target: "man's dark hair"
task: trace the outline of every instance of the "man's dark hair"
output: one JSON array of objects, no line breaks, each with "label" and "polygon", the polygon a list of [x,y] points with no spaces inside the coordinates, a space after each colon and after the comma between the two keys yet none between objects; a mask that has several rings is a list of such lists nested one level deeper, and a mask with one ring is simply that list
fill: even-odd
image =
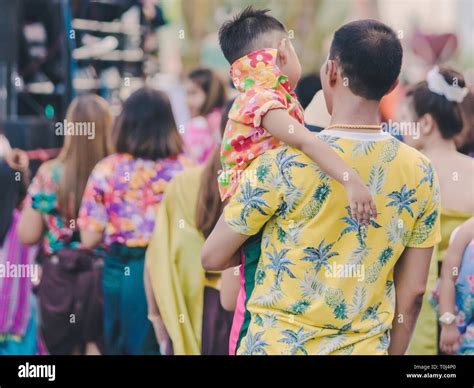
[{"label": "man's dark hair", "polygon": [[359,20],[344,25],[336,31],[330,48],[329,59],[337,60],[342,69],[342,76],[347,77],[350,90],[355,94],[369,100],[380,100],[389,90],[400,74],[403,52],[402,47],[396,34],[391,28],[376,20]]},{"label": "man's dark hair", "polygon": [[257,47],[256,43],[262,34],[273,31],[278,31],[285,32],[285,28],[283,24],[275,18],[267,14],[268,9],[259,10],[255,9],[251,6],[249,6],[231,20],[224,23],[219,30],[219,42],[224,55],[230,64],[242,57],[253,51],[263,47]]}]

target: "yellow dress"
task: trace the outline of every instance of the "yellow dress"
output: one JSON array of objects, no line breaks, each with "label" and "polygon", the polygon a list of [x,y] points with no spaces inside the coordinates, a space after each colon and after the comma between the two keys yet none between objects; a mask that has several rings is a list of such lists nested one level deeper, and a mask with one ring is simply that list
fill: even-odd
[{"label": "yellow dress", "polygon": [[390,340],[389,336],[395,308],[394,266],[406,247],[432,247],[440,241],[439,218],[439,194],[438,183],[430,162],[420,153],[384,133],[367,134],[325,130],[319,136],[359,173],[373,193],[379,215],[368,227],[361,225],[350,215],[346,192],[342,186],[323,172],[306,155],[289,147],[282,147],[268,151],[256,159],[247,169],[236,192],[224,210],[225,220],[232,229],[241,234],[254,235],[263,228],[260,259],[255,274],[255,286],[246,306],[251,316],[247,333],[242,339],[236,354],[386,354]]},{"label": "yellow dress", "polygon": [[166,189],[164,198],[159,209],[153,235],[147,250],[145,264],[150,277],[151,287],[162,319],[173,345],[173,351],[175,355],[201,355],[202,326],[204,297],[204,287],[218,288],[220,280],[220,274],[206,273],[200,263],[200,253],[204,240],[202,233],[195,227],[195,212],[203,168],[199,166],[184,171],[171,180]]},{"label": "yellow dress", "polygon": [[442,260],[448,246],[451,234],[456,228],[471,217],[473,215],[455,210],[442,209],[440,218],[442,239],[435,248],[433,254],[434,260],[432,260],[425,294],[422,307],[412,339],[407,353],[413,355],[433,355],[437,354],[438,328],[437,315],[429,300],[432,291],[435,287],[439,276],[439,264]]}]

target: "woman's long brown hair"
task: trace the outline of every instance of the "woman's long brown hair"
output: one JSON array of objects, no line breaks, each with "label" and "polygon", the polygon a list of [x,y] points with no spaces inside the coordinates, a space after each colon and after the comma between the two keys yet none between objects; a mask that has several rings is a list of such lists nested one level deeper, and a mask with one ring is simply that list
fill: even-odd
[{"label": "woman's long brown hair", "polygon": [[91,94],[87,94],[76,97],[71,103],[65,116],[68,124],[72,123],[76,126],[90,126],[94,129],[92,139],[86,134],[65,135],[64,145],[58,158],[63,163],[58,195],[58,206],[62,217],[66,220],[76,220],[81,201],[89,175],[96,164],[110,153],[109,140],[109,134],[113,120],[108,103],[101,97]]},{"label": "woman's long brown hair", "polygon": [[[220,147],[217,147],[206,163],[202,175],[198,196],[196,214],[196,223],[197,229],[201,231],[206,239],[210,234],[222,213],[223,207],[219,192],[217,181],[218,172],[222,169],[220,158]],[[226,103],[222,112],[221,127],[221,134],[223,134],[228,120],[228,114],[232,105],[233,100]]]}]

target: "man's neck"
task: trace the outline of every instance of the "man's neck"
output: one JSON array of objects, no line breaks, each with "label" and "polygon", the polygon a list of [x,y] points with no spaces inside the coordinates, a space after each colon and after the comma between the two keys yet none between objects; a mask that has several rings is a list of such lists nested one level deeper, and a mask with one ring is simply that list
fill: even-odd
[{"label": "man's neck", "polygon": [[[333,100],[332,116],[330,121],[330,125],[340,124],[341,125],[345,124],[348,125],[376,125],[380,123],[379,114],[379,101],[370,101],[350,94],[352,95],[345,95],[339,96]],[[373,132],[375,129],[351,129],[351,131],[368,132]],[[342,131],[345,128],[341,127]]]}]

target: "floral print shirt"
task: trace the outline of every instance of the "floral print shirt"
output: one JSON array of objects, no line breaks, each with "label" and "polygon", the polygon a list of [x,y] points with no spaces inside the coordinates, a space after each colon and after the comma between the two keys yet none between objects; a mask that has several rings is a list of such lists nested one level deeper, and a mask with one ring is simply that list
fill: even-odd
[{"label": "floral print shirt", "polygon": [[179,157],[164,159],[156,161],[133,158],[130,154],[119,154],[111,155],[99,162],[93,170],[89,178],[83,197],[79,214],[78,225],[80,229],[91,230],[104,233],[104,242],[107,247],[115,242],[132,247],[146,247],[150,240],[154,227],[158,205],[161,201],[168,182],[186,166],[190,164],[185,158]]},{"label": "floral print shirt", "polygon": [[261,126],[262,117],[271,109],[284,109],[300,123],[304,122],[303,110],[289,84],[288,77],[282,74],[276,63],[277,59],[277,50],[268,48],[255,51],[235,61],[232,65],[230,73],[233,83],[241,94],[236,99],[229,113],[229,119],[224,134],[221,147],[221,155],[222,171],[218,178],[220,194],[222,200],[229,198],[236,190],[241,174],[252,161],[266,151],[283,144]]},{"label": "floral print shirt", "polygon": [[255,285],[246,306],[251,316],[248,331],[240,343],[237,354],[387,354],[390,330],[395,311],[394,266],[406,247],[433,247],[441,239],[439,219],[440,203],[438,182],[431,164],[426,157],[386,133],[349,133],[341,131],[325,130],[319,136],[328,144],[350,165],[354,167],[373,193],[379,215],[366,227],[351,217],[344,188],[319,169],[315,163],[301,152],[287,146],[280,147],[265,153],[251,164],[239,185],[238,191],[230,200],[224,211],[225,220],[232,229],[241,234],[254,235],[263,228],[261,254],[255,274]]},{"label": "floral print shirt", "polygon": [[43,252],[49,256],[64,248],[74,248],[79,247],[80,243],[79,233],[77,229],[75,220],[65,220],[60,214],[58,204],[58,195],[61,176],[63,169],[63,165],[61,161],[54,159],[41,165],[28,189],[28,194],[23,205],[31,207],[42,214],[45,227],[44,237],[42,244]]}]

